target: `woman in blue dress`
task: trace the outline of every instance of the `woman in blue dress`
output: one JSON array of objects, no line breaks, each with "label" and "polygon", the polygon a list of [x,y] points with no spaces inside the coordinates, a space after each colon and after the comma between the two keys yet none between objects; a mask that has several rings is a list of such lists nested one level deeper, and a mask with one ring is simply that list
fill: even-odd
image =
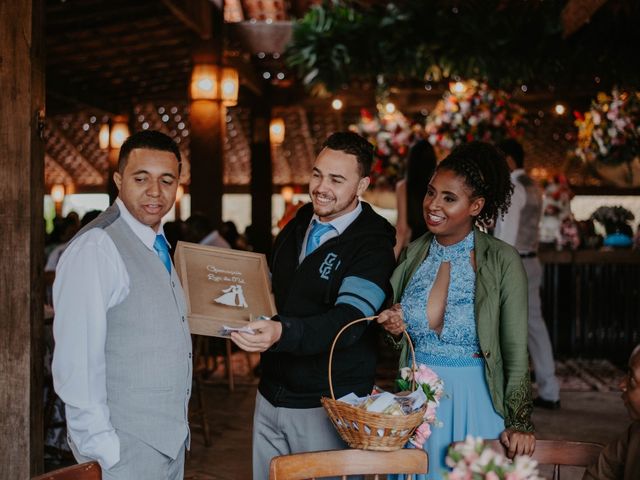
[{"label": "woman in blue dress", "polygon": [[457,148],[437,166],[423,203],[424,216],[429,231],[409,245],[401,255],[391,280],[394,291],[394,306],[380,314],[378,321],[396,340],[396,347],[403,348],[400,367],[406,366],[408,359],[406,345],[400,334],[406,329],[415,347],[416,362],[429,366],[443,379],[445,394],[437,411],[438,423],[424,447],[429,456],[430,473],[422,479],[439,479],[446,470],[445,459],[448,447],[452,442],[464,440],[467,434],[484,438],[499,438],[508,449],[509,456],[532,453],[535,446],[531,416],[532,409],[527,350],[527,280],[519,255],[511,246],[480,231],[476,225],[486,225],[508,209],[512,188],[505,158],[495,147],[483,142],[471,142]]}]

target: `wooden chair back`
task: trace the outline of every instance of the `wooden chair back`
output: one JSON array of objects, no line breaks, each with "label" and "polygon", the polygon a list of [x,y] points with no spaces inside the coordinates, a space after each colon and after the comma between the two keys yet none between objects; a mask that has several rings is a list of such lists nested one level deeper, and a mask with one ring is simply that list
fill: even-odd
[{"label": "wooden chair back", "polygon": [[[532,459],[537,461],[540,465],[553,465],[553,480],[560,480],[560,466],[569,466],[586,467],[596,462],[604,445],[598,443],[588,442],[557,440],[536,440],[535,450]],[[498,439],[485,441],[491,448],[502,453],[507,452]]]},{"label": "wooden chair back", "polygon": [[428,470],[428,456],[422,449],[403,449],[392,451],[376,451],[353,449],[321,451],[278,456],[272,459],[270,466],[269,480],[304,480],[340,476],[344,479],[349,475],[373,475],[376,480],[380,479],[379,475],[394,474],[409,474],[408,479],[413,478],[412,474],[425,474]]},{"label": "wooden chair back", "polygon": [[36,477],[33,477],[32,480],[101,480],[102,478],[101,469],[98,463],[94,461],[80,464],[55,470]]}]

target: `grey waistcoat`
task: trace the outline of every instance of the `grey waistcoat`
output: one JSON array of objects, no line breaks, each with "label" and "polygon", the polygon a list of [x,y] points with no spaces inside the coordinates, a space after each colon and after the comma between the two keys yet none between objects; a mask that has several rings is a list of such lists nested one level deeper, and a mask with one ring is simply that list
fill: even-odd
[{"label": "grey waistcoat", "polygon": [[103,228],[115,244],[126,266],[130,281],[130,292],[123,302],[107,310],[106,361],[107,404],[110,410],[110,419],[115,429],[124,431],[138,438],[164,454],[175,459],[181,447],[189,437],[187,411],[192,379],[191,340],[186,317],[186,304],[180,282],[173,267],[170,276],[156,253],[148,249],[120,216],[117,205],[113,204],[87,228]]},{"label": "grey waistcoat", "polygon": [[526,194],[526,202],[520,213],[518,230],[516,242],[514,246],[520,253],[536,252],[538,247],[539,225],[542,212],[542,198],[540,190],[532,179],[525,175],[519,175],[516,180],[524,187]]}]

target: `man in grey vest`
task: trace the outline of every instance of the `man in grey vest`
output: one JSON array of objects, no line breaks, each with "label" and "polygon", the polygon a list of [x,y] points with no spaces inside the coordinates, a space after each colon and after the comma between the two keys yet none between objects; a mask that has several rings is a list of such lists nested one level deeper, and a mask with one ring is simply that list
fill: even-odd
[{"label": "man in grey vest", "polygon": [[542,314],[540,298],[540,289],[542,278],[542,268],[537,256],[539,225],[542,212],[542,196],[540,190],[532,179],[528,176],[523,168],[524,162],[524,151],[520,143],[513,139],[502,141],[498,146],[504,152],[511,171],[511,180],[514,185],[514,190],[508,212],[502,219],[497,220],[494,232],[496,237],[515,247],[519,252],[528,277],[528,347],[532,360],[539,395],[534,399],[534,405],[550,409],[560,408],[559,387],[555,372],[554,359],[549,335]]},{"label": "man in grey vest", "polygon": [[52,367],[55,390],[65,403],[69,443],[78,462],[96,460],[101,464],[103,479],[183,479],[185,450],[189,443],[187,412],[192,376],[191,342],[186,315],[184,294],[169,255],[168,244],[164,236],[161,220],[174,204],[180,169],[180,153],[176,144],[166,135],[153,131],[142,131],[131,136],[122,146],[114,179],[119,191],[118,198],[110,207],[76,235],[60,259],[53,288],[55,315],[54,325],[55,347]]}]

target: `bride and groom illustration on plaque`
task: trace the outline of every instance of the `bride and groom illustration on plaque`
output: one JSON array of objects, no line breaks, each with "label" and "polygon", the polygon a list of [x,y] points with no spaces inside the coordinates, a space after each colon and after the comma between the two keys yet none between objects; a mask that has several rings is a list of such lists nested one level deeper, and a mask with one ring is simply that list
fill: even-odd
[{"label": "bride and groom illustration on plaque", "polygon": [[223,295],[222,295],[212,300],[216,303],[233,307],[248,308],[245,298],[243,290],[241,285],[232,285],[225,289],[222,289]]}]

